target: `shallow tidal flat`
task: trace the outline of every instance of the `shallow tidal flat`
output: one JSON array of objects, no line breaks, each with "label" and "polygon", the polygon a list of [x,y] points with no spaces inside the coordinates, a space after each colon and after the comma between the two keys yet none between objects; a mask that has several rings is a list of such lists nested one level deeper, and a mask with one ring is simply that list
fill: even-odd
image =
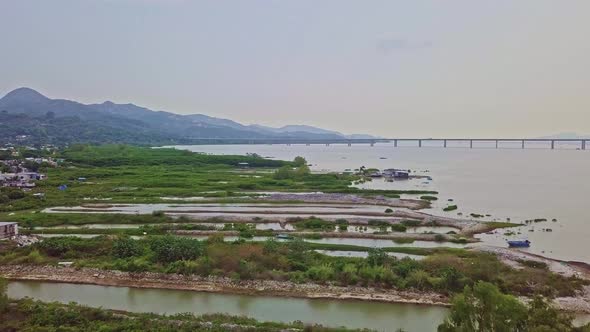
[{"label": "shallow tidal flat", "polygon": [[195,220],[205,221],[211,218],[220,218],[232,222],[260,222],[252,218],[260,218],[278,222],[288,221],[289,218],[304,218],[314,216],[320,217],[325,220],[345,219],[351,224],[367,224],[372,220],[381,220],[395,223],[405,219],[411,219],[436,222],[440,225],[454,227],[459,229],[473,224],[473,221],[442,217],[419,212],[408,208],[401,208],[393,206],[392,212],[385,212],[388,206],[353,204],[355,205],[337,204],[324,204],[295,203],[286,205],[282,204],[271,204],[265,203],[255,204],[251,203],[245,204],[203,203],[203,204],[90,204],[74,207],[56,207],[45,209],[44,213],[93,213],[138,214],[151,214],[159,212],[178,217],[185,216]]}]

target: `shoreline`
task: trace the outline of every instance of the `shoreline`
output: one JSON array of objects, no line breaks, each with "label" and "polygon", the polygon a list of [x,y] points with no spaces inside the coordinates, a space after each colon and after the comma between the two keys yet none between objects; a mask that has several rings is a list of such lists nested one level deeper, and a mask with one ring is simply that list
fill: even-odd
[{"label": "shoreline", "polygon": [[[177,274],[172,274],[148,272],[136,273],[90,268],[83,268],[79,269],[68,267],[13,265],[0,266],[0,275],[11,281],[29,281],[63,283],[136,288],[180,290],[221,294],[229,294],[255,296],[265,296],[295,298],[379,302],[418,305],[426,305],[450,307],[450,299],[447,295],[431,292],[424,292],[408,290],[385,289],[355,286],[347,287],[309,283],[299,284],[287,281],[255,280],[235,281],[229,278],[221,277],[202,277],[194,275],[188,276]],[[551,302],[561,310],[576,314],[590,314],[590,286],[586,286],[582,292],[575,297],[554,298]]]},{"label": "shoreline", "polygon": [[158,289],[180,290],[224,294],[231,294],[257,296],[285,297],[311,299],[352,300],[420,305],[449,306],[449,299],[445,295],[429,292],[400,291],[392,289],[379,289],[368,287],[345,287],[307,283],[299,284],[283,281],[258,280],[234,281],[228,278],[216,277],[185,276],[177,274],[154,273],[150,272],[135,273],[89,268],[78,269],[67,267],[8,265],[0,267],[0,274],[9,280],[18,281],[32,281],[120,287]]}]

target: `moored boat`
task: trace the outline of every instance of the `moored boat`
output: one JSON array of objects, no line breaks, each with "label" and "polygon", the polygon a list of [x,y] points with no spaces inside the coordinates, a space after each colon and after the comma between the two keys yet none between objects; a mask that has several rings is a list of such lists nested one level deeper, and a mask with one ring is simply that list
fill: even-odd
[{"label": "moored boat", "polygon": [[507,241],[509,247],[530,247],[531,242],[528,240],[515,240],[511,241]]}]

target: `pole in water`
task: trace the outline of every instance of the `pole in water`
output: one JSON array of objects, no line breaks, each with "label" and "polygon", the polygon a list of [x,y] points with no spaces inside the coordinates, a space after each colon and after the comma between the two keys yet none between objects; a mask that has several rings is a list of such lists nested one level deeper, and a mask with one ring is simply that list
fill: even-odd
[{"label": "pole in water", "polygon": [[552,140],[551,143],[551,148],[552,150],[555,149],[555,140]]},{"label": "pole in water", "polygon": [[419,145],[417,146],[422,147],[422,140],[418,140]]},{"label": "pole in water", "polygon": [[526,148],[525,147],[525,140],[522,140],[522,149]]}]

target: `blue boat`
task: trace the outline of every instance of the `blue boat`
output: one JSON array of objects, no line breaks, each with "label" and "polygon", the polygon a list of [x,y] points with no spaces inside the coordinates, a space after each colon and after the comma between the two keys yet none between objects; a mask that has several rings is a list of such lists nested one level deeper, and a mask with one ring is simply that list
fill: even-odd
[{"label": "blue boat", "polygon": [[527,240],[517,240],[513,241],[507,241],[510,248],[511,247],[516,247],[514,248],[523,247],[530,247],[531,242]]}]

